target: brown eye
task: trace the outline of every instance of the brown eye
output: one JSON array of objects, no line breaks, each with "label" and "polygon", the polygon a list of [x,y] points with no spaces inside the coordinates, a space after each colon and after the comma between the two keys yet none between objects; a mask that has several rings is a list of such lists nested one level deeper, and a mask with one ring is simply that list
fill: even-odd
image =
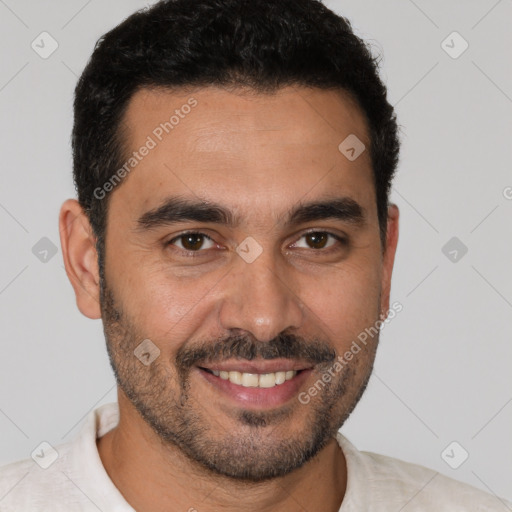
[{"label": "brown eye", "polygon": [[327,244],[329,240],[329,236],[327,233],[319,232],[313,232],[305,235],[305,240],[309,247],[316,249],[320,249],[324,248]]},{"label": "brown eye", "polygon": [[301,236],[299,240],[292,245],[292,247],[303,249],[313,249],[317,250],[326,249],[332,246],[337,243],[343,244],[345,243],[343,239],[336,235],[326,232],[319,231],[317,232],[312,231]]},{"label": "brown eye", "polygon": [[186,233],[172,240],[170,243],[178,247],[187,251],[198,251],[203,249],[207,249],[213,247],[213,241],[207,236],[201,233]]}]

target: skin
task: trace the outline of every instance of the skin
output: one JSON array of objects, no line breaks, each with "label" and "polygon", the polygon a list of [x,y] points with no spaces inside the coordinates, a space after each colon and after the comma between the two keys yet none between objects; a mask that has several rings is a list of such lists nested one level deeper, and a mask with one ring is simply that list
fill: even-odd
[{"label": "skin", "polygon": [[[81,312],[91,319],[103,318],[111,361],[118,377],[119,425],[96,442],[105,470],[128,502],[138,511],[199,510],[239,510],[241,502],[247,511],[339,510],[346,488],[346,464],[334,435],[360,398],[371,372],[378,341],[378,335],[307,404],[301,404],[296,396],[319,380],[332,363],[312,363],[298,390],[286,403],[273,406],[236,401],[211,383],[195,365],[180,379],[176,357],[181,351],[212,345],[236,333],[250,340],[254,347],[264,347],[282,333],[290,333],[307,347],[321,347],[343,354],[364,329],[375,324],[389,308],[391,277],[398,236],[398,208],[389,206],[385,248],[381,244],[369,151],[350,162],[337,147],[351,133],[370,146],[364,116],[347,94],[289,86],[272,95],[208,88],[191,91],[140,90],[132,97],[123,122],[128,128],[127,148],[132,151],[140,147],[157,126],[192,96],[198,105],[157,145],[111,193],[107,222],[105,278],[108,294],[101,295],[95,238],[87,218],[75,199],[66,200],[60,211],[60,228],[65,266]],[[235,215],[238,221],[232,226],[209,222],[183,221],[147,230],[138,230],[137,219],[170,196],[218,204]],[[263,470],[284,464],[281,447],[292,441],[303,448],[311,439],[320,414],[326,438],[318,452],[298,467],[276,478],[244,479],[220,474],[232,462]],[[300,204],[349,196],[363,208],[364,222],[357,224],[333,217],[291,225],[286,222],[288,213]],[[165,434],[178,426],[178,418],[194,418],[187,427],[206,427],[206,434],[195,430],[196,448],[206,456],[216,448],[217,471],[208,468]],[[195,257],[181,248],[178,236],[188,230],[200,231],[212,238]],[[161,354],[147,367],[133,356],[133,349],[145,338],[159,348]],[[235,250],[250,235],[262,249],[260,257],[248,264]],[[330,233],[348,238],[347,246],[328,236],[327,247],[312,247],[307,231]],[[145,420],[134,403],[138,400],[153,416]],[[247,420],[247,412],[266,423],[258,426]],[[223,357],[216,360],[238,364],[240,357]],[[154,430],[157,421],[163,431]]]}]

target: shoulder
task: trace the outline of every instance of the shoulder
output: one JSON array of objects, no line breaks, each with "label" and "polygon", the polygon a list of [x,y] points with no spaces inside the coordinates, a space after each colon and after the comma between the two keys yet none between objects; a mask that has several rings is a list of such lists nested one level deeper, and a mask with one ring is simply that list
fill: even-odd
[{"label": "shoulder", "polygon": [[59,451],[59,458],[48,467],[38,465],[32,458],[22,460],[11,463],[0,468],[0,512],[12,512],[48,510],[52,509],[56,511],[61,510],[56,501],[61,496],[67,496],[73,502],[74,497],[79,498],[77,490],[68,476],[66,464],[68,444],[64,444],[55,448]]},{"label": "shoulder", "polygon": [[397,494],[402,497],[408,505],[404,510],[422,510],[451,511],[455,510],[488,511],[507,510],[504,506],[506,502],[495,496],[469,485],[422,466],[386,456],[370,453],[363,453],[368,465],[372,468],[374,476],[381,489],[391,488],[395,489]]},{"label": "shoulder", "polygon": [[[98,510],[100,504],[105,503],[109,506],[117,500],[116,510],[128,510],[103,467],[97,449],[96,440],[114,427],[118,420],[118,407],[116,403],[103,405],[91,412],[78,435],[72,440],[54,447],[45,442],[40,444],[31,457],[0,467],[0,512],[61,512]],[[115,510],[114,505],[109,510]]]},{"label": "shoulder", "polygon": [[501,498],[451,478],[431,469],[384,455],[359,451],[340,434],[338,441],[344,452],[347,460],[348,479],[350,483],[350,475],[359,482],[352,481],[355,493],[366,492],[370,510],[389,510],[381,508],[384,503],[391,510],[403,510],[403,512],[420,511],[452,512],[465,511],[484,512],[512,510],[512,504]]},{"label": "shoulder", "polygon": [[10,492],[28,476],[34,468],[34,461],[31,459],[26,459],[8,464],[0,468],[0,506],[2,503],[4,498],[6,498]]}]

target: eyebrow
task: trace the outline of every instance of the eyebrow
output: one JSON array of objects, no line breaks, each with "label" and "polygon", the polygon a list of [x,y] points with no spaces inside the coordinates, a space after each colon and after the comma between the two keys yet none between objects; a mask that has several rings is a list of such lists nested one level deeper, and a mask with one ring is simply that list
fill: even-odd
[{"label": "eyebrow", "polygon": [[[169,197],[161,205],[142,214],[137,221],[137,231],[146,231],[181,222],[195,222],[221,224],[230,227],[235,226],[241,222],[231,211],[220,205],[213,203],[187,199],[179,197]],[[348,197],[338,197],[331,199],[299,204],[288,214],[285,223],[286,225],[293,226],[309,222],[330,219],[335,219],[358,226],[363,225],[366,219],[365,209],[353,199]]]}]

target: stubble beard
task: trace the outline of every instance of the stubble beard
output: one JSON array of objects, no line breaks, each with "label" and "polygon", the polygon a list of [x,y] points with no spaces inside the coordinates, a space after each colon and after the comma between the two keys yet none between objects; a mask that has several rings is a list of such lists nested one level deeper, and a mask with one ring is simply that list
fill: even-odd
[{"label": "stubble beard", "polygon": [[[316,455],[333,439],[364,393],[372,370],[374,353],[362,369],[363,376],[356,375],[355,365],[347,365],[337,378],[324,386],[317,400],[313,400],[306,406],[294,401],[277,410],[271,411],[240,410],[232,420],[238,428],[229,429],[209,416],[190,391],[190,365],[179,366],[179,355],[174,369],[160,356],[147,367],[134,356],[134,350],[144,338],[129,320],[115,301],[112,291],[103,281],[101,288],[101,310],[108,355],[118,385],[144,420],[166,446],[178,448],[199,470],[205,470],[212,475],[226,477],[240,482],[255,483],[284,476],[302,466]],[[304,429],[295,429],[293,437],[283,431],[283,425],[298,412],[307,416]],[[315,365],[320,376],[332,366],[332,360]]]}]

